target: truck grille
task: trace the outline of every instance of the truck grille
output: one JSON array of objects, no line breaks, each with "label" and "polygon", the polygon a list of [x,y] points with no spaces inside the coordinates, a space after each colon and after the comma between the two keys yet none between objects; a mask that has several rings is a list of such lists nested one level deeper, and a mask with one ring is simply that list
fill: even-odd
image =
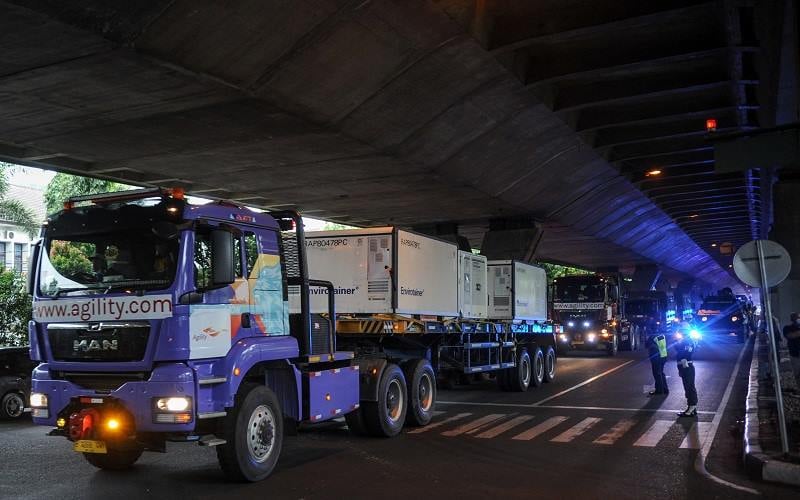
[{"label": "truck grille", "polygon": [[145,322],[125,322],[121,323],[72,324],[52,324],[47,327],[48,337],[53,358],[58,361],[101,361],[105,362],[120,361],[141,361],[144,357],[150,332],[150,324]]}]

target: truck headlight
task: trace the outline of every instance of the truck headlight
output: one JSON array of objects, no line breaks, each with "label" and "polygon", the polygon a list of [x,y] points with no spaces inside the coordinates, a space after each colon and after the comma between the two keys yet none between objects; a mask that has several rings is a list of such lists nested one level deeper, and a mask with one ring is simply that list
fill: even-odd
[{"label": "truck headlight", "polygon": [[731,321],[735,322],[738,321],[738,317],[736,316],[732,316]]},{"label": "truck headlight", "polygon": [[191,399],[187,397],[169,397],[167,398],[160,398],[156,400],[155,406],[159,411],[178,412],[184,411],[191,407]]},{"label": "truck headlight", "polygon": [[583,327],[587,328],[592,324],[588,321],[585,321],[582,323]]},{"label": "truck headlight", "polygon": [[590,343],[591,342],[595,341],[596,336],[594,333],[590,333],[587,335],[587,339]]},{"label": "truck headlight", "polygon": [[562,342],[567,342],[568,340],[568,339],[567,335],[563,334],[561,334],[560,333],[559,338]]},{"label": "truck headlight", "polygon": [[30,404],[31,408],[48,408],[48,399],[46,394],[40,393],[31,393],[30,398]]},{"label": "truck headlight", "polygon": [[701,321],[704,322],[708,321],[708,318],[704,316],[702,318],[701,316]]},{"label": "truck headlight", "polygon": [[567,324],[568,327],[574,327],[575,325],[576,324],[572,321],[569,321]]}]

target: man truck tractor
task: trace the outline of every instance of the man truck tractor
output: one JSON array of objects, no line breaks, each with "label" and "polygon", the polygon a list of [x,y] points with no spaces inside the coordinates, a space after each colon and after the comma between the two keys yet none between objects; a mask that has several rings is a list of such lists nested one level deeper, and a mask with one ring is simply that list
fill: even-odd
[{"label": "man truck tractor", "polygon": [[669,325],[667,315],[669,302],[666,292],[660,291],[644,291],[642,292],[630,292],[625,300],[625,311],[626,319],[630,322],[633,332],[640,344],[644,345],[647,336],[654,333],[667,333]]},{"label": "man truck tractor", "polygon": [[619,347],[635,350],[640,346],[638,339],[633,334],[620,306],[620,286],[618,275],[612,274],[605,275],[594,274],[560,277],[554,280],[551,293],[553,317],[556,322],[562,325],[563,330],[558,336],[558,347],[561,354],[573,350],[604,351],[610,356],[616,355]]},{"label": "man truck tractor", "polygon": [[[555,326],[547,321],[546,276],[543,269],[516,261],[487,261],[487,257],[460,250],[454,243],[392,227],[307,233],[306,242],[310,274],[335,283],[337,300],[336,319],[339,345],[355,352],[357,359],[371,359],[375,363],[391,363],[400,366],[409,384],[409,420],[423,424],[430,420],[435,400],[436,380],[455,381],[481,373],[494,373],[502,390],[524,391],[554,379],[556,373]],[[311,296],[311,312],[325,313],[325,290]],[[359,428],[358,415],[373,411],[367,402],[361,402],[361,411],[347,416],[350,427]]]},{"label": "man truck tractor", "polygon": [[[182,191],[154,189],[73,198],[49,218],[34,249],[28,287],[35,301],[29,329],[31,358],[40,364],[33,370],[31,401],[33,423],[53,428],[49,435],[66,437],[91,465],[105,469],[123,469],[133,464],[144,451],[166,452],[167,442],[192,442],[215,447],[224,474],[236,480],[257,481],[269,476],[279,458],[286,428],[300,422],[319,422],[351,414],[364,405],[358,421],[372,434],[391,436],[399,433],[412,406],[408,401],[406,373],[420,386],[429,366],[425,352],[403,356],[405,372],[392,359],[361,357],[337,349],[334,296],[337,289],[348,286],[309,278],[302,221],[295,211],[259,213],[225,201],[195,207],[185,202]],[[413,286],[401,296],[424,301],[423,290]],[[318,299],[324,316],[310,312],[311,294]],[[289,312],[288,287],[295,287],[296,308]],[[411,417],[413,425],[425,424],[427,419]]]}]

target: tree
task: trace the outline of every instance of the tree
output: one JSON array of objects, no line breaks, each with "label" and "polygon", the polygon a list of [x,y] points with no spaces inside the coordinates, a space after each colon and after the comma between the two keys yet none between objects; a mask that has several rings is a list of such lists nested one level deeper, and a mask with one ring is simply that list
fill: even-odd
[{"label": "tree", "polygon": [[590,271],[575,267],[565,266],[557,264],[542,262],[536,264],[545,269],[549,283],[555,278],[573,275],[592,274]]},{"label": "tree", "polygon": [[48,214],[62,209],[64,201],[71,197],[85,195],[119,191],[131,189],[134,187],[111,181],[79,176],[62,173],[58,173],[50,182],[46,188],[44,196],[46,207]]},{"label": "tree", "polygon": [[40,221],[37,221],[34,213],[18,200],[8,199],[9,184],[7,176],[8,171],[16,166],[11,164],[0,162],[0,220],[22,227],[25,232],[32,238],[35,236],[38,230]]},{"label": "tree", "polygon": [[25,288],[25,279],[18,273],[8,270],[0,270],[0,346],[15,346],[28,345],[28,323],[32,316],[31,299]]}]

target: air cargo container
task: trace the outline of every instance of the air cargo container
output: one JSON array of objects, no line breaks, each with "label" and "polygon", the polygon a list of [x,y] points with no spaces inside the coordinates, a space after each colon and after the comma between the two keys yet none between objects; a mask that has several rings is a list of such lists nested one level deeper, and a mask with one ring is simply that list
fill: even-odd
[{"label": "air cargo container", "polygon": [[[502,389],[522,391],[554,378],[556,366],[555,341],[556,326],[547,321],[546,296],[547,285],[543,269],[517,262],[503,261],[492,264],[483,256],[459,250],[454,243],[394,227],[383,227],[340,231],[311,232],[306,235],[306,250],[310,275],[332,282],[336,296],[336,327],[339,346],[356,351],[356,357],[370,357],[398,364],[409,374],[418,367],[406,360],[423,358],[429,361],[436,378],[450,381],[481,372],[493,373]],[[430,418],[433,404],[423,404],[417,396],[430,395],[435,401],[435,386],[416,387],[412,385],[408,389],[411,396],[410,418],[425,424]],[[311,292],[312,312],[326,311],[325,291]],[[489,307],[492,296],[496,305],[506,296],[510,307]],[[508,282],[501,288],[496,274]]]}]

